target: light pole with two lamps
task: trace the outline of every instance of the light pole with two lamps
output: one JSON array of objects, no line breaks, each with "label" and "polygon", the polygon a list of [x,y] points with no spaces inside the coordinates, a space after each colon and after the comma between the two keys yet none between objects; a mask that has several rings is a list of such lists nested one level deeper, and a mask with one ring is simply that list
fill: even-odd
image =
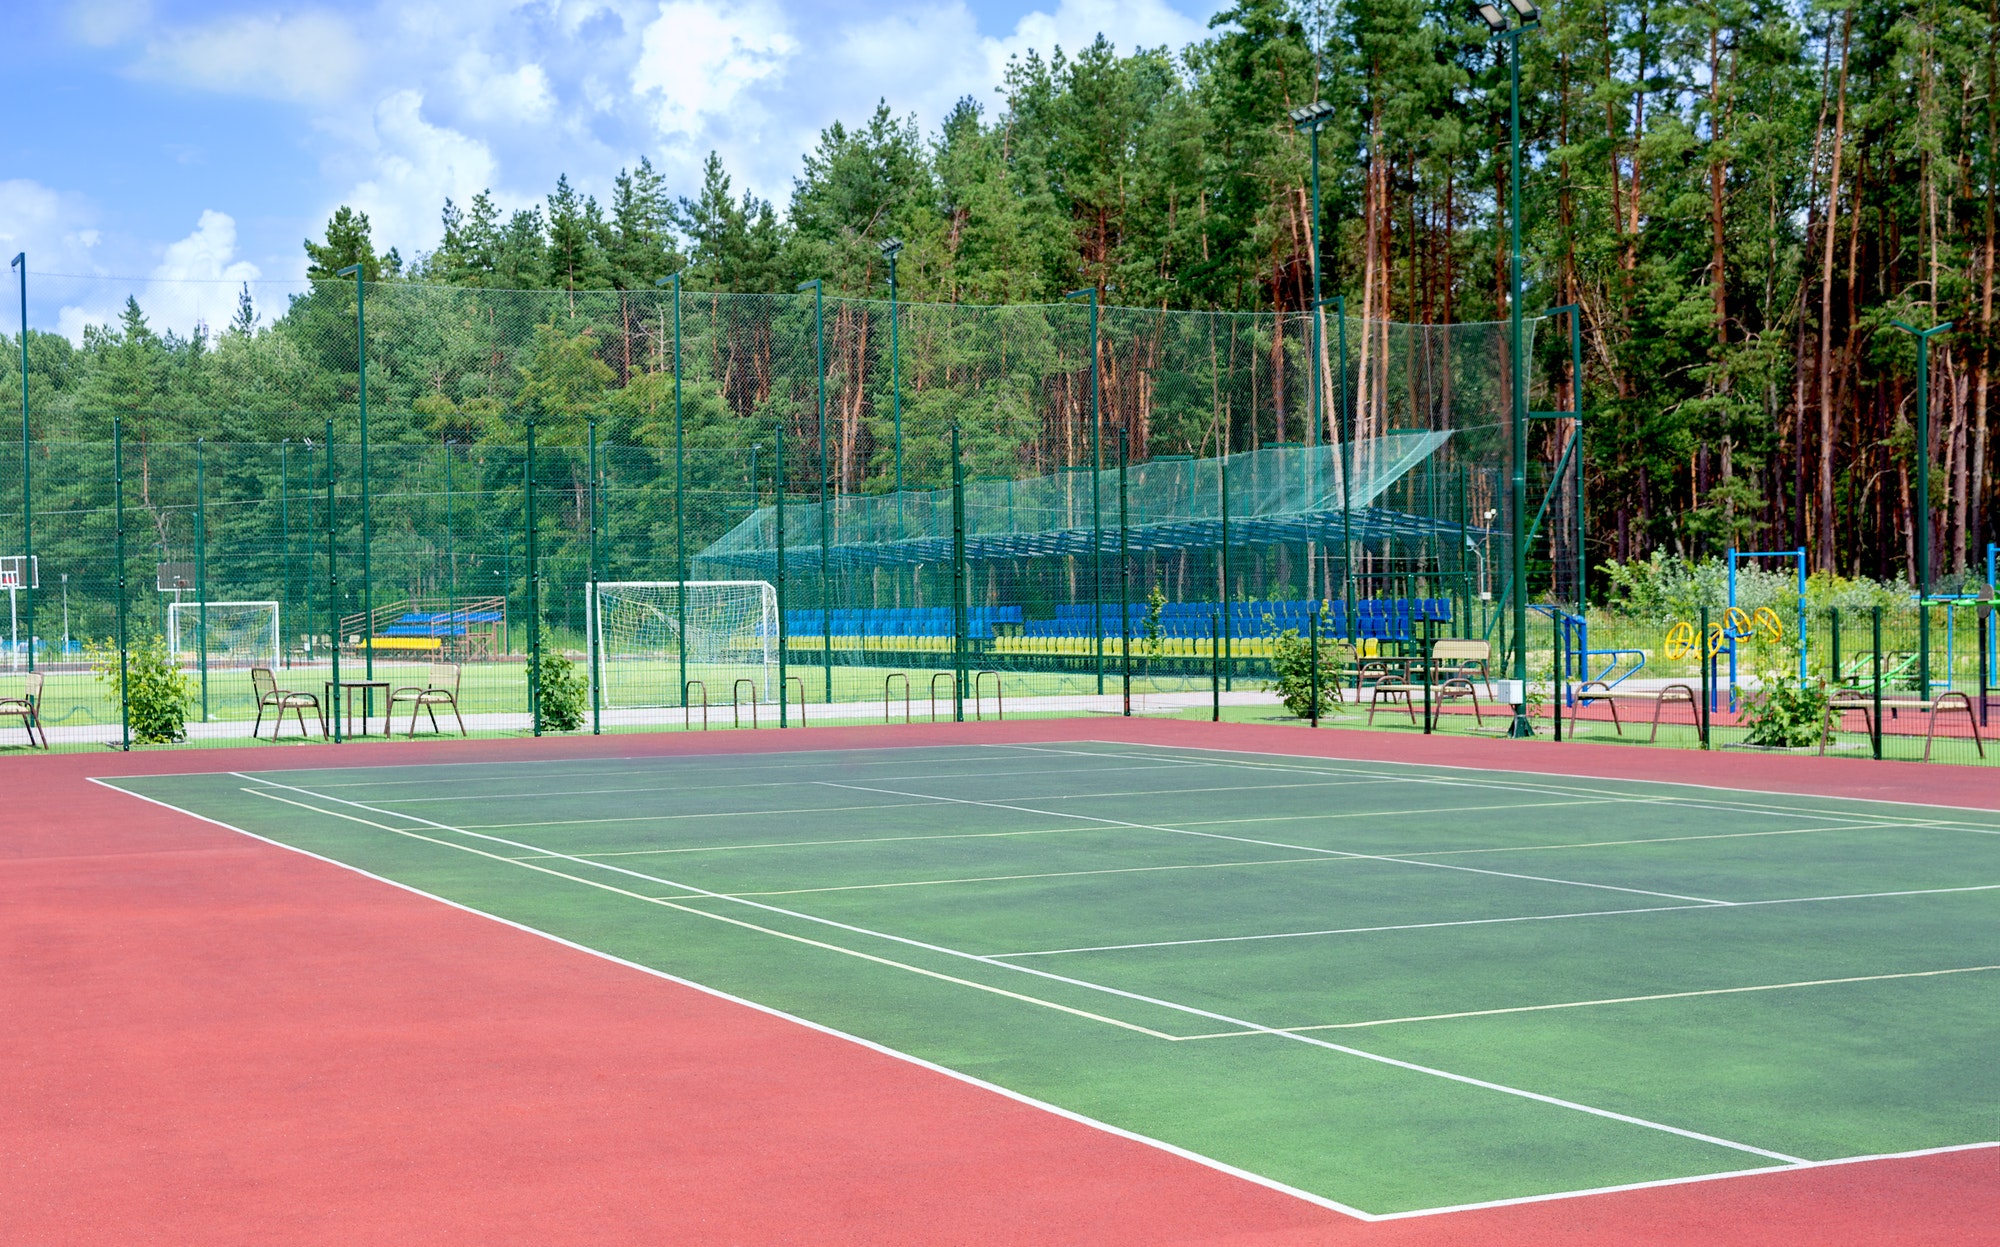
[{"label": "light pole with two lamps", "polygon": [[1513,433],[1510,490],[1512,533],[1512,606],[1516,700],[1510,737],[1533,736],[1527,705],[1527,625],[1526,580],[1527,546],[1526,517],[1527,398],[1522,317],[1523,269],[1521,234],[1520,36],[1539,27],[1539,9],[1527,0],[1508,0],[1513,20],[1489,0],[1475,5],[1475,12],[1494,35],[1507,43],[1510,75],[1510,253],[1508,298],[1509,328],[1510,415]]}]

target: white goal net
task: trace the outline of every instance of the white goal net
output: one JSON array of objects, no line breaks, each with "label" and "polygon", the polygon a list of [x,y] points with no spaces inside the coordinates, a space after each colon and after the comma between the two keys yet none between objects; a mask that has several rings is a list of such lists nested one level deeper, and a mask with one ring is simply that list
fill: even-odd
[{"label": "white goal net", "polygon": [[209,667],[276,668],[279,664],[280,638],[280,610],[277,601],[247,602],[175,602],[167,605],[167,646],[178,662],[197,666],[205,657]]},{"label": "white goal net", "polygon": [[658,581],[654,582],[601,582],[590,587],[589,622],[597,631],[597,661],[594,675],[604,706],[620,708],[681,706],[681,667],[684,659],[689,680],[703,680],[711,701],[727,700],[733,679],[756,679],[760,699],[772,697],[778,644],[778,610],[775,586],[765,581]]}]

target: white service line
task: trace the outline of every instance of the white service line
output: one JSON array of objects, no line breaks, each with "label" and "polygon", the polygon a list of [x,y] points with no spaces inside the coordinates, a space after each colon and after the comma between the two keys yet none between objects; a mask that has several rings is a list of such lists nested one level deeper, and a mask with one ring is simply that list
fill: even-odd
[{"label": "white service line", "polygon": [[[1371,1028],[1381,1026],[1499,1016],[1504,1015],[1715,996],[1870,982],[1926,978],[2000,970],[2000,964],[1924,971],[1878,974],[1772,984],[1706,989],[1644,995],[1389,1018],[1353,1022],[1310,1024],[1280,1028],[1290,1031],[1318,1031]],[[1179,1037],[1185,1040],[1199,1040],[1255,1036],[1259,1031],[1230,1031]]]},{"label": "white service line", "polygon": [[[600,869],[643,879],[709,899],[718,900],[948,956],[1022,973],[1245,1029],[1433,1077],[1772,1159],[1791,1165],[1808,1163],[1802,1158],[1647,1119],[1415,1063],[1305,1035],[1282,1031],[1229,1015],[921,941],[726,894],[610,864],[551,852],[543,847],[469,831],[410,814],[388,810],[239,772],[230,772],[239,778],[354,807],[382,817],[398,817],[472,838],[489,840],[527,851],[548,854]],[[495,860],[530,869],[539,869],[519,859],[492,855]]]},{"label": "white service line", "polygon": [[827,781],[814,781],[827,786],[905,797],[923,797],[943,802],[1100,823],[1105,825],[1170,834],[1215,839],[1346,859],[1392,863],[1436,869],[1695,902],[1704,905],[1727,907],[1735,902],[1621,886],[1539,876],[1379,854],[1373,854],[1228,835],[1157,824],[1150,824],[966,798],[944,797]]},{"label": "white service line", "polygon": [[[1127,760],[1168,756],[1187,765],[1296,770],[1311,774],[1368,775],[1387,780],[1538,792],[1567,791],[1605,795],[1629,802],[1763,814],[1806,814],[1818,817],[1852,818],[1872,824],[1916,825],[1919,821],[1906,816],[1859,811],[1847,815],[1823,809],[1774,805],[1749,800],[1735,801],[1712,797],[1692,798],[1667,795],[1648,795],[1527,782],[1543,778],[1601,783],[1622,782],[1657,788],[1698,788],[1705,791],[1742,793],[1747,797],[1788,797],[1803,801],[1837,802],[1848,805],[1892,805],[1978,814],[2000,821],[2000,809],[1837,795],[1808,794],[1648,779],[1621,780],[1614,777],[1536,771],[1502,772],[1520,778],[1512,781],[1493,780],[1491,769],[1444,763],[1412,763],[1190,746],[1166,745],[1142,742],[1092,740],[1072,743],[1101,746],[1095,750],[1063,749],[1048,745],[997,743],[979,747]],[[1309,766],[1314,762],[1343,764],[1348,768],[1385,767],[1411,771],[1426,769],[1469,773],[1487,778],[1457,780],[1426,775]],[[1936,826],[1988,835],[2000,835],[2000,827],[1977,825],[1968,820],[1934,820]],[[1212,755],[1222,754],[1230,761],[1157,753],[1177,749]],[[1250,757],[1282,757],[1292,759],[1290,763],[1260,763],[1241,760]],[[1140,748],[1156,752],[1125,754],[1108,751],[1121,748]]]},{"label": "white service line", "polygon": [[1720,912],[1769,906],[1979,892],[2000,890],[2000,884],[1991,884],[1739,901],[1725,906],[1694,904],[1430,922],[1196,938],[1113,945],[986,954],[1005,959],[1085,953],[1343,935],[1614,916],[1682,912]]},{"label": "white service line", "polygon": [[[1221,759],[1155,753],[1131,754],[1030,745],[996,744],[986,748],[1122,760],[1168,757],[1190,767],[1214,767],[1300,774],[1369,777],[1385,782],[1547,795],[1552,793],[1591,797],[1630,804],[1775,817],[1809,817],[1819,819],[1850,819],[1864,827],[1922,824],[1998,836],[2000,831],[1951,820],[1922,820],[1863,811],[1849,813],[1806,807],[1792,807],[1713,798],[1635,793],[1563,783],[1536,783],[1537,773],[1505,772],[1525,779],[1499,779],[1485,771],[1480,778],[1460,778],[1366,770],[1370,762],[1280,755],[1297,759],[1291,762],[1257,762],[1234,756]],[[1839,797],[1819,798],[1800,796],[1801,801],[1826,800],[1859,804],[1863,799]],[[1702,787],[1661,781],[1622,781],[1664,787]],[[1486,808],[1498,814],[1515,807],[1491,803]],[[1422,764],[1380,763],[1384,766],[1414,768]],[[1611,782],[1599,777],[1556,777]],[[1334,766],[1307,765],[1314,761],[1334,762]],[[1156,749],[1181,748],[1177,746],[1149,746]],[[1231,755],[1238,751],[1212,750]]]}]

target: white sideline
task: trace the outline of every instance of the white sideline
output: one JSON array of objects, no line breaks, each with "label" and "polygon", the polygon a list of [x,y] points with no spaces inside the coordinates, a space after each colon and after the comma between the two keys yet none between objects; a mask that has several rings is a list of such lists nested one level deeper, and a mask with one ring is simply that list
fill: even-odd
[{"label": "white sideline", "polygon": [[1403,1220],[1446,1214],[1813,1169],[1999,1148],[2000,1140],[1784,1164],[1384,1213],[1372,1213],[1138,1132],[1132,1131],[836,1028],[645,965],[415,887],[317,853],[258,834],[94,777],[93,783],[276,848],[299,855],[596,958],[812,1030],[1121,1139],[1131,1141],[1364,1222]]}]

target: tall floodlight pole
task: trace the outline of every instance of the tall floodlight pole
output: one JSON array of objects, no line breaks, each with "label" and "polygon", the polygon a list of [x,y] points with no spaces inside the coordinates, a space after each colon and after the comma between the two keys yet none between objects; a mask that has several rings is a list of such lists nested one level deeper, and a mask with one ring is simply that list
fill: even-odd
[{"label": "tall floodlight pole", "polygon": [[[1311,432],[1307,439],[1309,465],[1317,463],[1310,449],[1317,440],[1322,421],[1323,335],[1321,272],[1321,206],[1319,144],[1320,131],[1336,110],[1327,101],[1320,99],[1288,113],[1296,129],[1309,134],[1311,178],[1311,218],[1309,224],[1311,255],[1312,295],[1311,319],[1312,383],[1310,396]],[[1309,591],[1312,583],[1315,552],[1312,543],[1308,541],[1306,578]]]},{"label": "tall floodlight pole", "polygon": [[1526,507],[1527,407],[1522,306],[1523,269],[1521,223],[1520,37],[1539,26],[1539,9],[1528,0],[1507,0],[1515,18],[1513,22],[1490,0],[1475,5],[1475,12],[1493,34],[1507,44],[1510,75],[1510,175],[1509,358],[1512,435],[1512,464],[1510,488],[1513,534],[1512,548],[1514,681],[1519,685],[1510,736],[1525,737],[1534,735],[1527,704],[1527,631],[1526,574],[1527,554]]},{"label": "tall floodlight pole", "polygon": [[1092,525],[1091,576],[1095,664],[1096,668],[1096,693],[1102,695],[1104,691],[1104,649],[1101,571],[1102,549],[1100,479],[1102,468],[1100,441],[1100,371],[1099,326],[1100,290],[1096,286],[1066,293],[1066,301],[1088,296],[1090,304],[1091,380],[1091,442],[1092,470],[1091,481]]},{"label": "tall floodlight pole", "polygon": [[23,500],[23,540],[24,570],[20,579],[24,590],[25,620],[28,639],[27,669],[34,671],[34,597],[36,582],[33,540],[31,474],[26,282],[26,261],[24,252],[15,256],[10,265],[18,270],[20,297],[20,386]]},{"label": "tall floodlight pole", "polygon": [[904,243],[898,238],[890,237],[879,244],[879,250],[888,263],[891,325],[892,396],[895,488],[900,498],[904,487],[902,423],[901,419],[898,324],[897,260]]},{"label": "tall floodlight pole", "polygon": [[1919,678],[1923,697],[1930,697],[1930,687],[1927,598],[1931,589],[1930,544],[1931,525],[1929,479],[1930,460],[1928,379],[1930,370],[1928,361],[1930,337],[1952,329],[1953,322],[1945,322],[1922,331],[1900,320],[1893,320],[1891,325],[1915,336],[1918,345],[1916,449],[1917,469],[1914,527],[1916,566],[1914,570],[1919,622]]},{"label": "tall floodlight pole", "polygon": [[[829,705],[833,701],[831,683],[831,598],[829,590],[829,547],[830,527],[829,504],[829,469],[826,412],[826,359],[823,314],[823,279],[799,283],[795,290],[800,293],[810,287],[814,293],[817,375],[817,413],[819,448],[820,589],[823,651],[824,699]],[[803,723],[805,711],[802,704],[800,712]]]},{"label": "tall floodlight pole", "polygon": [[363,635],[365,674],[367,679],[373,680],[372,527],[370,499],[368,416],[365,328],[365,288],[363,266],[355,263],[337,271],[336,277],[354,276],[357,302],[357,356],[360,454],[360,491],[362,538],[363,612]]}]

